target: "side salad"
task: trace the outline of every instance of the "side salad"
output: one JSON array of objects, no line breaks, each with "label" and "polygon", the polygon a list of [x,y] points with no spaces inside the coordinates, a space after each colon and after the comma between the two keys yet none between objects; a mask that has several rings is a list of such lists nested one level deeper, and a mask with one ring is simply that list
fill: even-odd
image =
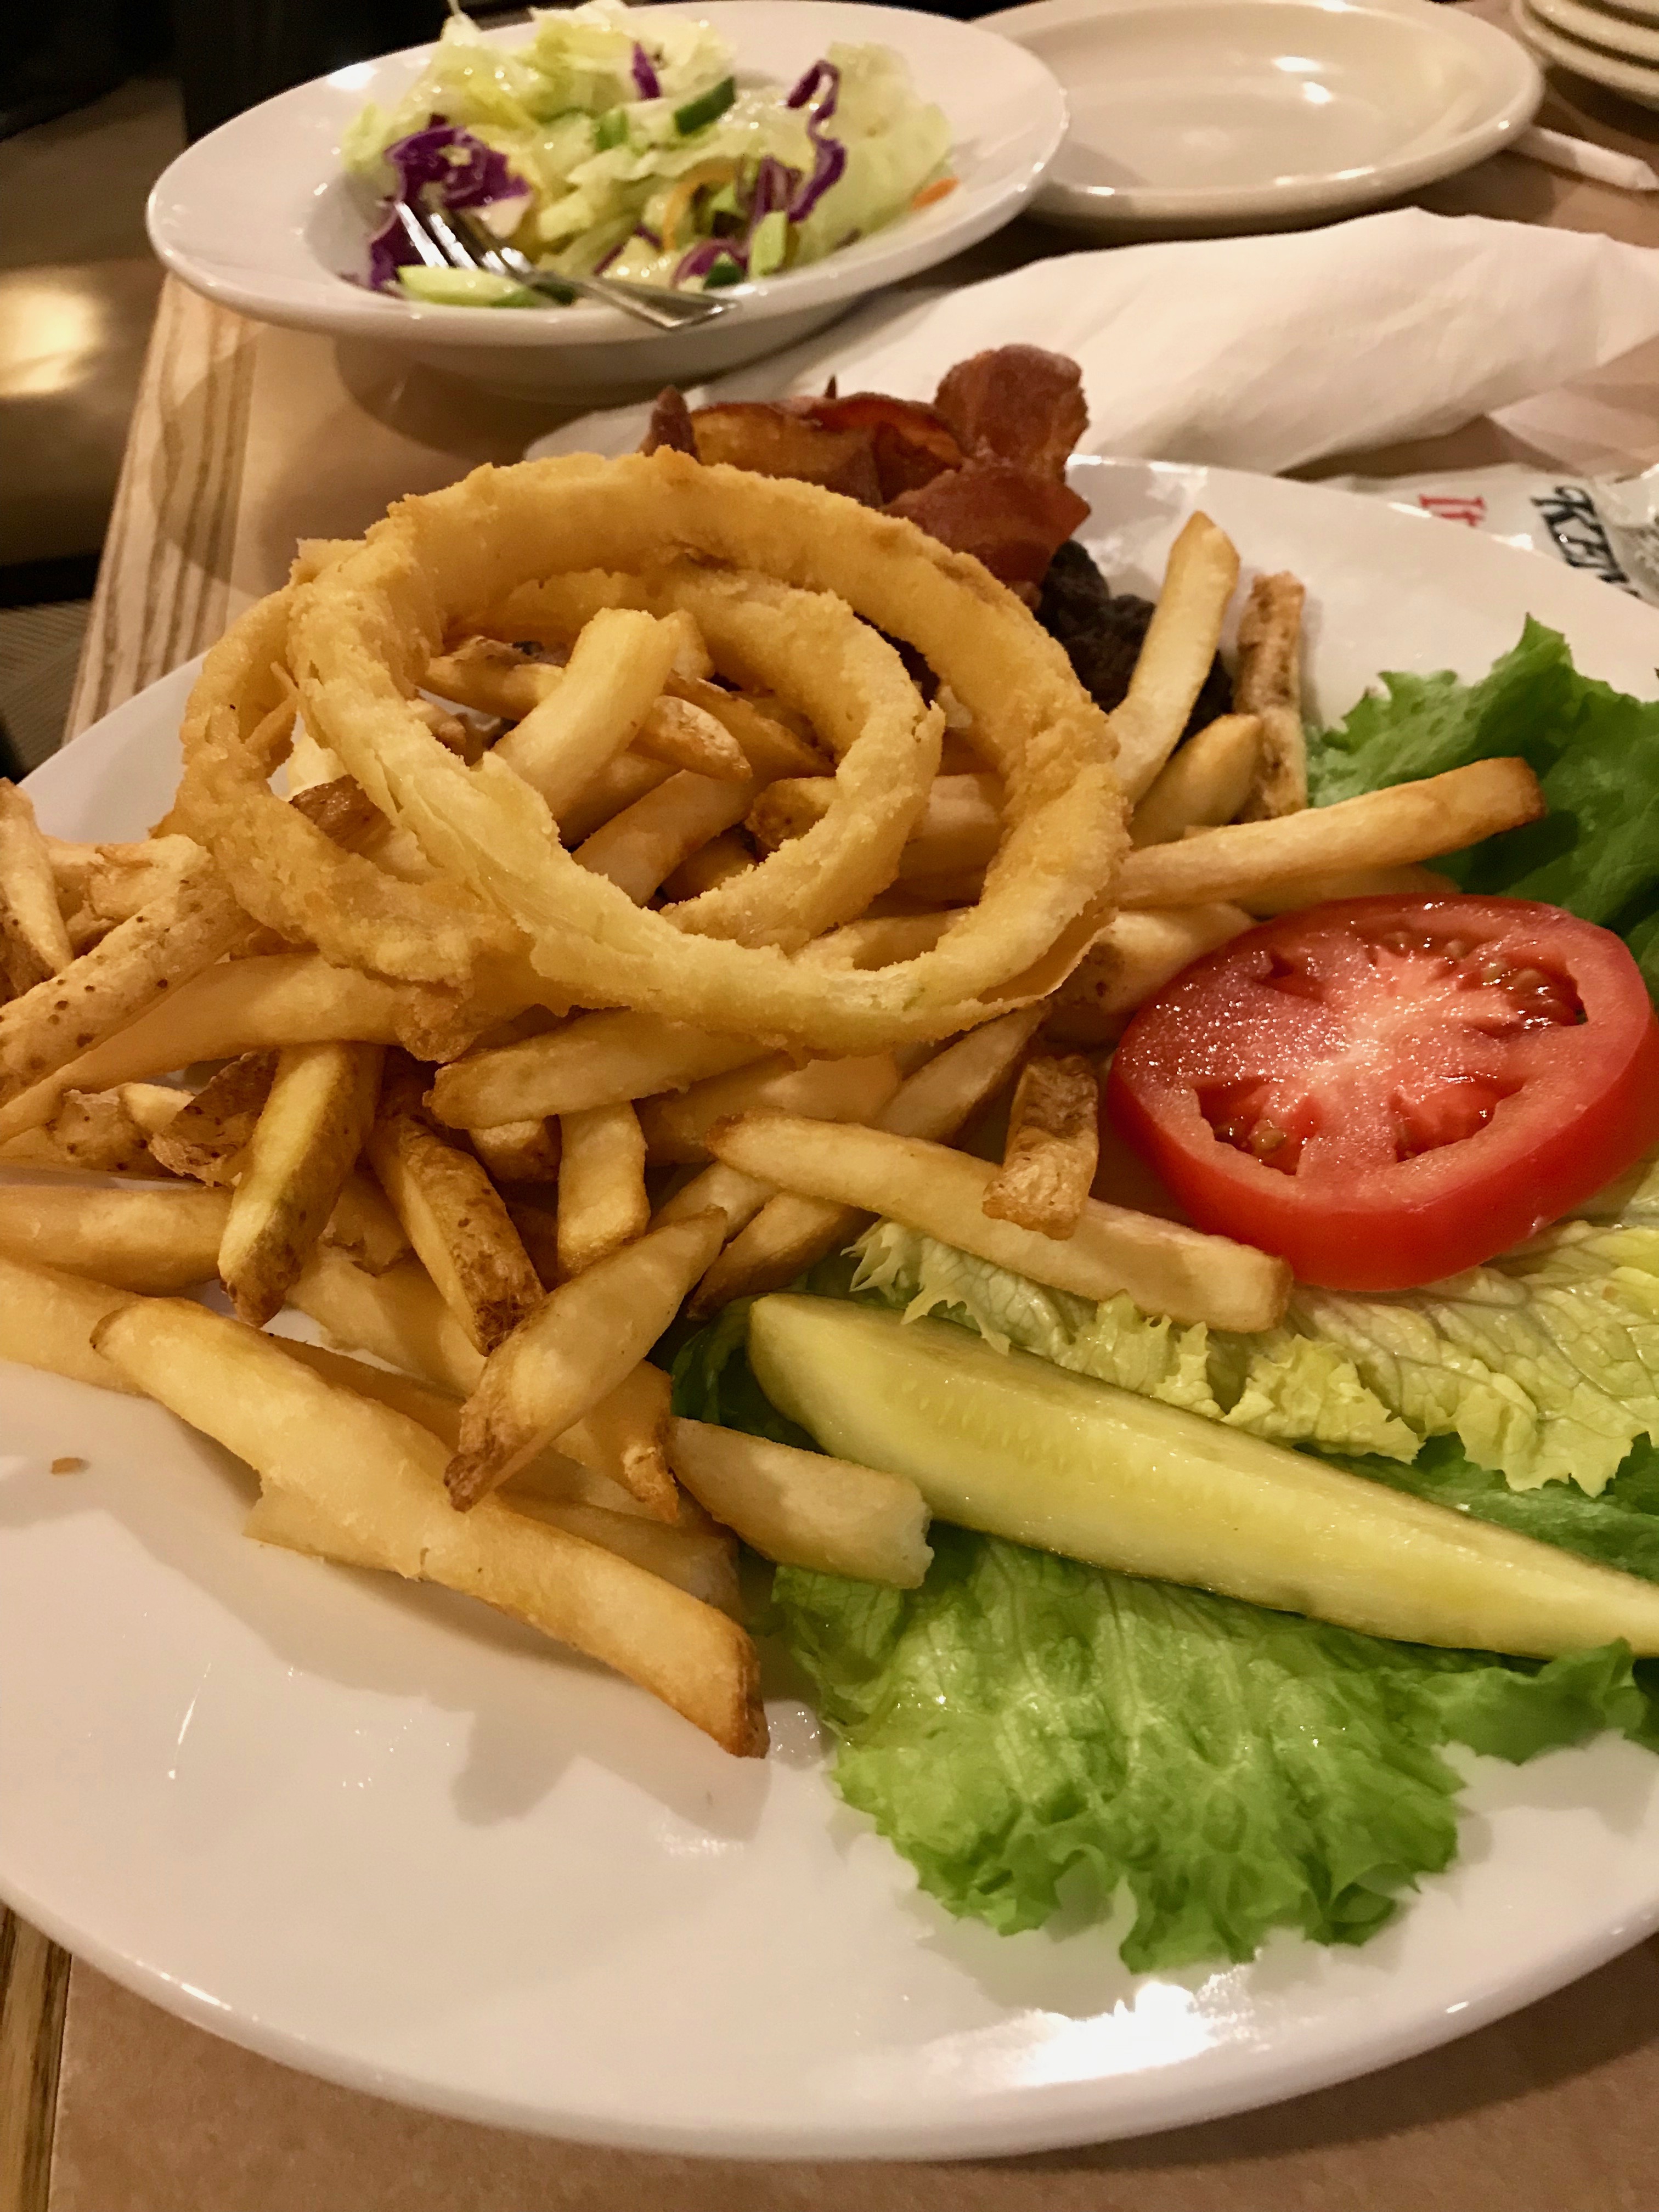
[{"label": "side salad", "polygon": [[[933,1563],[919,1589],[898,1589],[787,1565],[775,1573],[770,1612],[836,1741],[836,1784],[914,1865],[921,1887],[950,1911],[1012,1933],[1129,1892],[1136,1913],[1121,1955],[1137,1971],[1249,1957],[1276,1927],[1325,1942],[1360,1943],[1390,1920],[1404,1893],[1456,1856],[1458,1773],[1443,1753],[1453,1743],[1517,1763],[1612,1729],[1659,1752],[1659,1666],[1616,1636],[1550,1658],[1451,1647],[1436,1626],[1412,1643],[1333,1624],[1331,1540],[1312,1524],[1289,1569],[1306,1587],[1268,1607],[1213,1593],[1227,1577],[1149,1578],[1071,1555],[1089,1543],[1018,1541],[1054,1503],[1054,1450],[1035,1445],[1055,1369],[1090,1380],[1103,1413],[1167,1407],[1189,1437],[1224,1431],[1278,1448],[1276,1468],[1317,1462],[1364,1483],[1385,1529],[1394,1500],[1452,1509],[1472,1537],[1503,1531],[1648,1583],[1659,1583],[1659,1154],[1650,1151],[1506,1253],[1443,1279],[1377,1291],[1297,1286],[1282,1324],[1257,1334],[1230,1334],[1049,1289],[889,1218],[787,1293],[732,1307],[680,1348],[674,1371],[678,1413],[908,1474],[933,1504]],[[1624,936],[1652,989],[1659,899],[1659,709],[1579,675],[1560,636],[1533,623],[1482,682],[1390,676],[1334,731],[1309,733],[1309,783],[1316,805],[1501,754],[1528,760],[1550,798],[1546,821],[1484,842],[1445,866],[1481,898],[1540,900]],[[825,1346],[858,1341],[860,1371],[822,1380]],[[963,1406],[988,1390],[1007,1416],[988,1442]],[[921,1373],[940,1350],[955,1383],[932,1401]],[[1224,1555],[1236,1528],[1175,1533]],[[982,1462],[1001,1455],[1007,1483],[985,1483]],[[1121,1519],[1094,1553],[1127,1547]],[[1007,1413],[1029,1391],[1031,1424]]]},{"label": "side salad", "polygon": [[418,78],[392,108],[368,104],[343,135],[342,165],[380,196],[382,219],[368,245],[368,285],[440,304],[530,305],[537,296],[497,274],[424,267],[391,210],[397,201],[467,212],[549,273],[596,274],[689,289],[724,288],[814,262],[951,191],[950,129],[939,108],[918,98],[902,59],[884,46],[833,45],[792,87],[743,83],[734,53],[710,24],[605,0],[563,10],[532,10],[529,41],[509,50],[492,41],[465,14],[453,12]]}]

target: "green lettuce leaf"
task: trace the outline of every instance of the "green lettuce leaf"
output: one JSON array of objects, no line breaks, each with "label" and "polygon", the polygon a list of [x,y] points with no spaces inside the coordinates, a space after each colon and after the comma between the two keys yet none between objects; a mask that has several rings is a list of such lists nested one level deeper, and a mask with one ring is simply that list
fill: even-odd
[{"label": "green lettuce leaf", "polygon": [[1536,1666],[1389,1644],[1203,1594],[1147,1583],[935,1525],[935,1562],[921,1590],[904,1594],[792,1568],[778,1571],[774,1593],[793,1652],[838,1742],[836,1786],[915,1867],[921,1887],[948,1909],[1007,1933],[1042,1924],[1084,1884],[1097,1914],[1126,1883],[1137,1914],[1121,1952],[1132,1970],[1168,1969],[1218,1955],[1244,1960],[1279,1926],[1331,1944],[1363,1942],[1394,1914],[1401,1893],[1455,1856],[1457,1776],[1438,1749],[1454,1741],[1516,1762],[1613,1727],[1637,1733],[1650,1727],[1648,1703],[1622,1646]]},{"label": "green lettuce leaf", "polygon": [[1364,1296],[1297,1286],[1287,1319],[1293,1328],[1341,1348],[1367,1387],[1420,1437],[1455,1434],[1476,1464],[1498,1471],[1517,1489],[1571,1480],[1593,1497],[1609,1481],[1639,1437],[1659,1440],[1659,1227],[1640,1226],[1634,1213],[1624,1223],[1566,1222],[1490,1266],[1413,1292]]},{"label": "green lettuce leaf", "polygon": [[[921,1591],[903,1593],[792,1568],[777,1571],[769,1617],[812,1686],[816,1705],[836,1739],[836,1785],[915,1867],[921,1887],[948,1909],[1007,1932],[1041,1925],[1060,1908],[1103,1914],[1126,1883],[1137,1912],[1121,1954],[1133,1970],[1171,1969],[1207,1957],[1248,1958],[1277,1926],[1327,1942],[1358,1943],[1383,1926],[1421,1875],[1443,1869],[1455,1855],[1457,1775],[1440,1753],[1451,1741],[1515,1762],[1614,1728],[1659,1751],[1659,1662],[1632,1666],[1622,1645],[1540,1664],[1386,1643],[1303,1619],[1109,1572],[934,1523],[935,1564]],[[1599,1500],[1563,1484],[1518,1493],[1443,1438],[1407,1465],[1376,1456],[1332,1456],[1355,1472],[1659,1581],[1659,1452],[1643,1443]],[[678,1412],[811,1446],[769,1405],[747,1364],[743,1319],[725,1316],[683,1347],[675,1366]]]},{"label": "green lettuce leaf", "polygon": [[1577,672],[1565,639],[1529,618],[1519,643],[1480,682],[1467,685],[1448,672],[1430,677],[1385,674],[1382,691],[1362,699],[1339,728],[1317,734],[1310,747],[1310,794],[1316,805],[1492,757],[1515,755],[1526,759],[1538,775],[1549,806],[1547,817],[1437,863],[1471,891],[1541,899],[1625,933],[1648,923],[1635,948],[1651,984],[1659,977],[1659,936],[1652,920],[1659,905],[1659,702],[1643,702]]}]

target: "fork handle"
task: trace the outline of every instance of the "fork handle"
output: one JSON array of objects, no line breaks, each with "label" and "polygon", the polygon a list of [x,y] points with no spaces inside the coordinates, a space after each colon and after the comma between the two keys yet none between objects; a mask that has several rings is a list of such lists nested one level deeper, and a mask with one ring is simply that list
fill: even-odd
[{"label": "fork handle", "polygon": [[527,287],[557,300],[576,295],[608,304],[662,331],[673,331],[713,321],[727,312],[732,302],[710,298],[705,294],[672,294],[660,288],[635,288],[623,281],[598,276],[574,276],[539,271],[518,279]]}]

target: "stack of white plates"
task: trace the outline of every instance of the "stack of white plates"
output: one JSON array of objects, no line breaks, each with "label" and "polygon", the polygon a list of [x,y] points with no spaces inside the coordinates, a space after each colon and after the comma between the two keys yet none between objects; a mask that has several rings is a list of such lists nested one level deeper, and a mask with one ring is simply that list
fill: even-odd
[{"label": "stack of white plates", "polygon": [[1513,17],[1519,32],[1546,61],[1559,64],[1642,105],[1659,109],[1659,0],[1512,0]]}]

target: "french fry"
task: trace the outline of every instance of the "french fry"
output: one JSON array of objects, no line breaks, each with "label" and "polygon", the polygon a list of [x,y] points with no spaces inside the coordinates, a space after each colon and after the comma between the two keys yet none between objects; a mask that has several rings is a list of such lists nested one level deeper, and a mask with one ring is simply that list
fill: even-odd
[{"label": "french fry", "polygon": [[470,1133],[473,1147],[495,1183],[555,1183],[558,1179],[561,1158],[561,1139],[558,1121],[546,1117],[534,1117],[474,1129]]},{"label": "french fry", "polygon": [[[149,1137],[118,1090],[87,1093],[66,1092],[52,1122],[46,1127],[24,1133],[0,1149],[0,1164],[158,1178],[166,1172],[152,1156]],[[182,1104],[189,1094],[179,1090],[171,1095]]]},{"label": "french fry", "polygon": [[275,1052],[246,1053],[223,1065],[150,1142],[156,1161],[174,1173],[215,1186],[233,1184],[243,1152],[251,1139],[270,1091],[280,1056]]},{"label": "french fry", "polygon": [[[453,1451],[459,1439],[462,1399],[404,1373],[286,1336],[273,1336],[270,1341],[325,1379],[386,1405],[420,1423]],[[593,1506],[611,1514],[653,1517],[615,1482],[555,1448],[548,1447],[514,1477],[505,1493],[517,1504],[533,1500],[555,1505]]]},{"label": "french fry", "polygon": [[249,1051],[332,1040],[395,1043],[417,1000],[412,990],[327,963],[318,955],[299,953],[255,957],[210,967],[121,1030],[0,1107],[0,1141],[52,1121],[60,1098],[70,1089],[96,1091],[208,1060],[227,1060]]},{"label": "french fry", "polygon": [[708,1157],[708,1132],[717,1121],[748,1110],[772,1110],[836,1121],[868,1119],[879,1112],[899,1086],[898,1066],[889,1054],[859,1059],[814,1060],[800,1067],[783,1054],[755,1065],[709,1079],[678,1096],[645,1101],[638,1117],[653,1163],[683,1164],[700,1162]]},{"label": "french fry", "polygon": [[709,679],[714,675],[714,663],[696,619],[688,610],[678,609],[659,618],[676,638],[671,681],[697,682]]},{"label": "french fry", "polygon": [[650,759],[633,750],[615,757],[556,817],[562,841],[572,851],[619,813],[666,782],[675,771],[665,763]]},{"label": "french fry", "polygon": [[698,707],[722,725],[741,748],[757,781],[764,782],[787,776],[808,776],[823,774],[829,765],[825,753],[759,702],[711,682],[692,680],[676,675],[669,679],[669,694]]},{"label": "french fry", "polygon": [[127,1185],[81,1188],[8,1182],[0,1186],[0,1252],[13,1258],[86,1276],[125,1291],[167,1294],[210,1280],[215,1273],[218,1248],[229,1205],[228,1194],[189,1187],[173,1188]]},{"label": "french fry", "polygon": [[559,1436],[624,1381],[675,1316],[686,1293],[714,1257],[723,1233],[723,1217],[713,1212],[653,1230],[555,1291],[490,1356],[464,1412],[461,1443],[445,1475],[451,1500],[463,1512],[472,1508],[551,1439]]},{"label": "french fry", "polygon": [[557,689],[563,671],[530,656],[509,643],[483,636],[471,636],[459,642],[450,653],[431,659],[421,680],[422,689],[475,711],[518,723],[526,717]]},{"label": "french fry", "polygon": [[544,1289],[551,1290],[561,1279],[558,1255],[558,1216],[556,1188],[518,1186],[502,1190],[510,1216]]},{"label": "french fry", "polygon": [[[1000,780],[991,774],[936,775],[924,810],[901,853],[899,880],[951,878],[985,867],[996,851],[1002,833]],[[827,813],[836,792],[834,777],[822,775],[777,780],[760,791],[744,826],[768,853],[804,834]]]},{"label": "french fry", "polygon": [[753,1645],[729,1618],[626,1559],[491,1499],[467,1516],[452,1512],[441,1487],[445,1447],[414,1420],[310,1373],[258,1332],[180,1300],[130,1303],[100,1324],[95,1345],[132,1382],[252,1466],[278,1502],[250,1517],[250,1532],[283,1541],[284,1497],[303,1506],[307,1548],[472,1595],[612,1666],[659,1697],[731,1752],[753,1755],[765,1747]]},{"label": "french fry", "polygon": [[1134,811],[1129,825],[1132,842],[1137,846],[1158,844],[1180,837],[1189,827],[1217,826],[1234,820],[1249,796],[1262,748],[1262,721],[1258,715],[1235,714],[1218,717],[1175,752]]},{"label": "french fry", "polygon": [[765,1049],[755,1041],[714,1034],[623,1009],[580,1015],[549,1033],[501,1048],[475,1053],[436,1071],[430,1097],[431,1109],[441,1122],[468,1129],[646,1098],[656,1093],[683,1090],[701,1080],[762,1060]]},{"label": "french fry", "polygon": [[634,1107],[623,1103],[562,1115],[556,1238],[560,1276],[574,1276],[642,1232],[649,1223],[651,1209],[645,1182],[646,1142]]},{"label": "french fry", "polygon": [[556,817],[575,799],[599,771],[631,744],[672,671],[678,635],[650,615],[628,609],[609,608],[598,611],[580,633],[556,686],[494,749],[494,754],[540,792]]},{"label": "french fry", "polygon": [[163,1133],[189,1102],[192,1094],[175,1085],[130,1081],[116,1086],[115,1094],[135,1124],[149,1139]]},{"label": "french fry", "polygon": [[384,1049],[379,1046],[327,1043],[288,1048],[280,1054],[268,1097],[254,1128],[225,1225],[218,1257],[219,1276],[240,1318],[260,1328],[279,1310],[330,1218],[374,1118]]},{"label": "french fry", "polygon": [[364,1144],[364,1154],[406,1234],[447,1304],[481,1352],[502,1341],[544,1297],[540,1281],[501,1200],[480,1160],[438,1135],[420,1106],[425,1080],[410,1064],[401,1060],[388,1065],[379,1113]]},{"label": "french fry", "polygon": [[1115,1040],[1136,1008],[1187,965],[1251,927],[1252,916],[1236,903],[1212,903],[1181,908],[1118,915],[1048,1004],[1045,1035],[1058,1043],[1097,1048]]},{"label": "french fry", "polygon": [[476,763],[486,749],[483,734],[476,724],[467,722],[432,701],[418,697],[410,702],[411,708],[446,747],[471,766]]},{"label": "french fry", "polygon": [[1242,902],[1254,917],[1265,917],[1326,902],[1382,895],[1422,898],[1456,896],[1460,887],[1449,877],[1422,866],[1407,865],[1309,875],[1278,883],[1272,890],[1251,894]]},{"label": "french fry", "polygon": [[748,758],[722,724],[701,707],[668,693],[652,703],[635,738],[635,750],[647,757],[720,781],[747,783],[752,777]]},{"label": "french fry", "polygon": [[1119,904],[1127,910],[1185,906],[1254,896],[1302,877],[1421,861],[1540,817],[1547,807],[1532,770],[1519,758],[1490,758],[1416,782],[1392,786],[1320,808],[1204,830],[1174,843],[1132,850],[1124,860],[1118,883]]},{"label": "french fry", "polygon": [[581,866],[614,883],[638,904],[645,904],[669,876],[713,837],[743,821],[755,792],[752,782],[720,781],[681,771],[608,820],[577,847],[574,856]]},{"label": "french fry", "polygon": [[[342,1253],[320,1246],[290,1293],[290,1302],[335,1338],[462,1400],[477,1388],[484,1362],[418,1261],[404,1261],[374,1277],[353,1266]],[[641,1364],[626,1374],[604,1398],[554,1441],[562,1455],[634,1498],[648,1515],[672,1522],[678,1503],[665,1452],[670,1393],[667,1376]],[[514,1480],[533,1482],[538,1462],[533,1459]],[[603,1494],[587,1502],[611,1503]]]},{"label": "french fry", "polygon": [[1042,1055],[1031,1060],[1023,1070],[1013,1098],[1001,1166],[987,1188],[981,1206],[989,1218],[1014,1223],[1053,1239],[1069,1238],[1075,1231],[1088,1199],[1098,1161],[1098,1085],[1092,1066],[1079,1054],[1060,1058]]},{"label": "french fry", "polygon": [[131,1394],[136,1387],[92,1349],[92,1333],[108,1315],[127,1302],[131,1293],[69,1271],[0,1256],[0,1359],[13,1361],[79,1381]]},{"label": "french fry", "polygon": [[990,1164],[936,1144],[846,1124],[816,1123],[787,1115],[751,1114],[712,1131],[711,1147],[727,1164],[787,1189],[891,1218],[1014,1273],[1098,1303],[1124,1291],[1143,1310],[1226,1329],[1254,1331],[1273,1326],[1282,1315],[1291,1280],[1288,1267],[1256,1249],[1090,1200],[1072,1237],[1060,1242],[985,1215],[981,1200],[997,1170]]},{"label": "french fry", "polygon": [[502,1504],[603,1547],[734,1618],[738,1616],[739,1595],[736,1538],[724,1532],[686,1529],[578,1502],[562,1504],[509,1487],[501,1494]]},{"label": "french fry", "polygon": [[694,898],[756,866],[756,857],[736,830],[726,830],[710,839],[665,878],[661,888],[665,896],[671,903]]},{"label": "french fry", "polygon": [[687,1218],[703,1212],[714,1209],[725,1215],[726,1237],[735,1237],[775,1194],[772,1187],[714,1161],[699,1171],[658,1207],[653,1217],[654,1225]]},{"label": "french fry", "polygon": [[899,1588],[916,1588],[922,1583],[933,1555],[926,1540],[930,1512],[916,1485],[902,1477],[708,1424],[678,1419],[671,1425],[670,1456],[678,1478],[706,1510],[767,1559]]},{"label": "french fry", "polygon": [[387,1200],[374,1178],[359,1167],[348,1176],[321,1234],[321,1242],[339,1250],[356,1266],[372,1275],[382,1273],[410,1256],[412,1248]]},{"label": "french fry", "polygon": [[60,906],[51,854],[38,827],[31,799],[9,781],[0,777],[0,960],[13,992],[20,994],[70,967],[75,957]]},{"label": "french fry", "polygon": [[1164,584],[1124,701],[1107,719],[1118,746],[1117,771],[1123,790],[1132,803],[1140,801],[1175,750],[1214,658],[1228,602],[1238,579],[1239,558],[1229,538],[1206,516],[1195,513],[1182,528],[1170,552]]},{"label": "french fry", "polygon": [[1239,709],[1259,715],[1262,727],[1261,749],[1242,818],[1269,818],[1298,811],[1307,805],[1306,749],[1301,708],[1300,639],[1305,588],[1293,574],[1260,575],[1254,582],[1238,627],[1235,700]]},{"label": "french fry", "polygon": [[[714,1311],[737,1297],[781,1287],[855,1238],[868,1218],[860,1208],[781,1190],[717,1162],[679,1194],[686,1200],[702,1185],[708,1200],[726,1210],[731,1239],[694,1291],[690,1310],[695,1316]],[[1006,1014],[956,1041],[910,1074],[875,1118],[875,1127],[896,1135],[944,1142],[954,1138],[1006,1081],[1043,1016],[1041,1006]],[[765,1201],[745,1220],[732,1218],[740,1207],[728,1205],[725,1189],[710,1180],[720,1175],[733,1178],[733,1192],[764,1191]]]},{"label": "french fry", "polygon": [[[596,1475],[604,1476],[633,1498],[651,1516],[669,1523],[676,1521],[679,1504],[666,1455],[672,1389],[668,1375],[641,1358],[621,1380],[554,1439],[557,1450]],[[513,1478],[521,1486],[533,1477],[534,1460]]]},{"label": "french fry", "polygon": [[[172,890],[109,932],[95,946],[0,1009],[0,1107],[9,1107],[132,1022],[163,993],[170,994],[249,936],[253,927],[205,854]],[[71,1087],[93,1090],[105,1085],[76,1079]],[[0,1126],[0,1139],[15,1132]]]},{"label": "french fry", "polygon": [[416,1259],[404,1260],[374,1275],[354,1264],[344,1251],[321,1243],[289,1292],[289,1304],[319,1324],[337,1342],[369,1352],[375,1358],[462,1398],[476,1387],[484,1359],[445,1302],[422,1265]]},{"label": "french fry", "polygon": [[[474,710],[520,723],[557,693],[565,678],[564,669],[532,659],[508,644],[476,636],[428,665],[423,686]],[[651,701],[631,742],[635,753],[677,767],[738,781],[751,774],[744,754],[721,724],[702,708],[669,693]],[[692,618],[682,612],[663,618],[659,625],[673,640],[672,672],[692,676],[707,670],[708,661]]]}]

